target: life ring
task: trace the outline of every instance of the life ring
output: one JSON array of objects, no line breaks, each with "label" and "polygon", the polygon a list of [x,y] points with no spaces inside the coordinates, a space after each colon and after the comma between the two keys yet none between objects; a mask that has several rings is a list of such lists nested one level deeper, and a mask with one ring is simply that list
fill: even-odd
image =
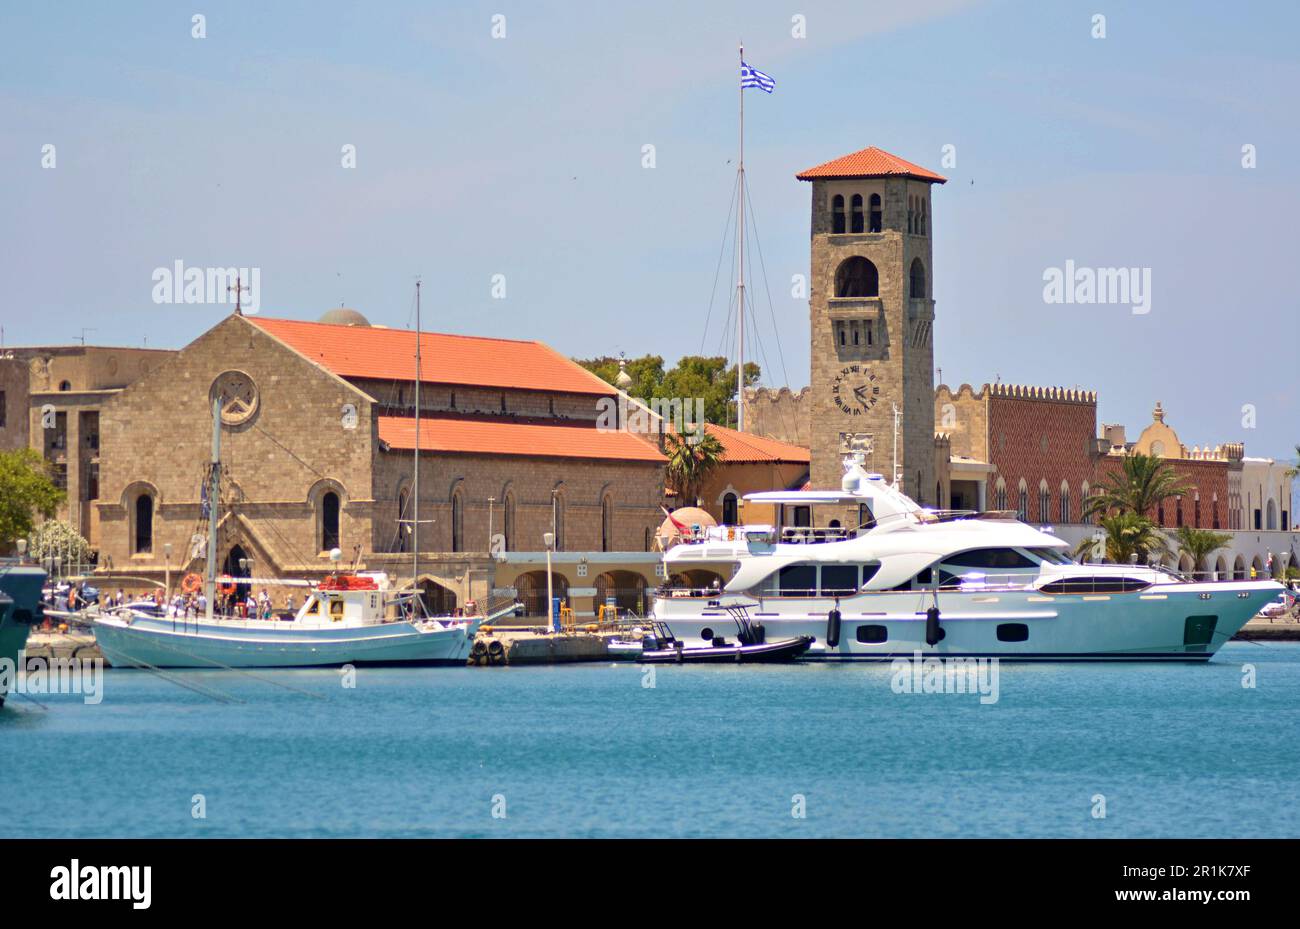
[{"label": "life ring", "polygon": [[236,588],[233,579],[228,575],[223,575],[218,579],[217,586],[218,591],[225,595],[229,595],[235,592]]},{"label": "life ring", "polygon": [[185,575],[181,584],[181,589],[183,593],[190,595],[198,593],[201,590],[203,582],[201,576],[192,572]]}]

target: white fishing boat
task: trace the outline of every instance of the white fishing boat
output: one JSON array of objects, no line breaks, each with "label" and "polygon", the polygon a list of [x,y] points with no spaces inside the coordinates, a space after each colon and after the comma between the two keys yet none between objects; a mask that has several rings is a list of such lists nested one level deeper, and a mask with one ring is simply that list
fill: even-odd
[{"label": "white fishing boat", "polygon": [[[1012,513],[926,510],[875,474],[865,473],[860,458],[847,460],[842,490],[769,492],[746,495],[746,500],[773,505],[777,514],[824,506],[859,515],[856,528],[777,525],[716,526],[691,534],[664,553],[667,584],[658,589],[652,616],[688,646],[702,646],[732,637],[736,612],[762,627],[768,640],[807,635],[815,638],[803,659],[854,660],[923,656],[1051,660],[1206,661],[1283,588],[1275,581],[1190,581],[1161,568],[1126,564],[1080,564],[1071,559],[1067,542],[1015,519]],[[729,579],[723,586],[700,588],[676,581],[704,568]]]},{"label": "white fishing boat", "polygon": [[398,664],[465,665],[479,624],[513,610],[513,603],[502,607],[494,616],[422,618],[414,592],[392,592],[387,575],[381,572],[337,573],[312,589],[298,612],[289,620],[210,617],[161,616],[125,608],[94,620],[95,637],[108,662],[115,667],[196,668],[252,668]]}]

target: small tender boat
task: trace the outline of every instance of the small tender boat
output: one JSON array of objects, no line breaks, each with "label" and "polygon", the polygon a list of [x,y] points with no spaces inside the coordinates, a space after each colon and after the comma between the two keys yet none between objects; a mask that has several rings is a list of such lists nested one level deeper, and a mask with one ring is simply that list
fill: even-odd
[{"label": "small tender boat", "polygon": [[655,623],[655,637],[641,651],[637,660],[643,663],[683,664],[688,663],[771,663],[792,661],[803,655],[814,642],[814,637],[805,635],[767,642],[764,625],[750,621],[744,605],[723,607],[731,616],[737,627],[736,641],[730,642],[720,636],[713,638],[709,645],[687,646],[673,635],[665,624]]}]

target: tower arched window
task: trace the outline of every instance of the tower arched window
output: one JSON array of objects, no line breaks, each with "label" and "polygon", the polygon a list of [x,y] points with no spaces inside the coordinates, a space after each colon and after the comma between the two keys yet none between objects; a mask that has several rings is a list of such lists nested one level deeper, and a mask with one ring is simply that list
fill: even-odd
[{"label": "tower arched window", "polygon": [[841,234],[846,231],[845,210],[845,204],[843,195],[835,195],[832,200],[832,234]]},{"label": "tower arched window", "polygon": [[1046,479],[1041,479],[1039,487],[1039,499],[1038,504],[1039,520],[1042,524],[1049,522],[1051,518],[1050,509],[1050,494]]},{"label": "tower arched window", "polygon": [[1059,522],[1067,525],[1070,521],[1070,495],[1069,486],[1067,482],[1063,480],[1060,488],[1059,511]]},{"label": "tower arched window", "polygon": [[152,552],[153,534],[154,500],[151,494],[144,492],[138,495],[135,501],[133,544],[133,552],[139,554]]},{"label": "tower arched window", "polygon": [[907,199],[907,231],[910,235],[915,232],[915,214],[914,197],[910,196]]},{"label": "tower arched window", "polygon": [[853,256],[842,262],[836,272],[835,297],[874,297],[879,295],[879,278],[876,266],[865,257]]},{"label": "tower arched window", "polygon": [[853,194],[851,201],[851,232],[856,233],[862,233],[865,228],[865,224],[863,210],[863,197],[859,194]]},{"label": "tower arched window", "polygon": [[327,551],[340,547],[340,517],[341,505],[339,495],[333,491],[328,491],[321,498],[321,539],[320,550]]},{"label": "tower arched window", "polygon": [[911,299],[918,299],[926,297],[926,275],[924,265],[919,257],[913,260],[910,267],[910,284],[909,291]]},{"label": "tower arched window", "polygon": [[872,194],[869,200],[870,212],[870,218],[869,231],[873,233],[878,233],[882,231],[882,206],[880,194]]},{"label": "tower arched window", "polygon": [[553,493],[553,517],[554,551],[564,551],[565,531],[565,498],[563,492],[557,488]]},{"label": "tower arched window", "polygon": [[1022,521],[1028,520],[1028,487],[1023,477],[1019,482],[1017,516]]},{"label": "tower arched window", "polygon": [[1089,482],[1085,481],[1081,483],[1080,498],[1080,522],[1086,524],[1090,524],[1094,521],[1092,516],[1085,512],[1091,494]]},{"label": "tower arched window", "polygon": [[995,509],[999,511],[1005,511],[1007,508],[1007,490],[1004,478],[999,477],[995,486]]}]

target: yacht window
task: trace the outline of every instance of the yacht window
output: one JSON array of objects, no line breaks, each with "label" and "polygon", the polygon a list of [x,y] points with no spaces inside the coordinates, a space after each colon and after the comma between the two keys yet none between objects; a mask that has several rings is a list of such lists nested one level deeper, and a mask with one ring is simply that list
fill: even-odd
[{"label": "yacht window", "polygon": [[1051,594],[1080,594],[1123,593],[1143,590],[1150,586],[1149,582],[1136,578],[1101,576],[1081,576],[1058,579],[1043,585],[1039,588],[1041,592]]},{"label": "yacht window", "polygon": [[830,564],[821,566],[821,594],[831,596],[855,593],[858,588],[858,581],[859,569],[857,565],[835,565]]},{"label": "yacht window", "polygon": [[998,625],[996,632],[998,640],[1004,642],[1020,642],[1027,641],[1029,634],[1028,625],[1021,623],[1004,623]]},{"label": "yacht window", "polygon": [[344,605],[342,600],[336,600],[331,602],[330,607],[330,613],[332,618],[342,618],[344,611]]},{"label": "yacht window", "polygon": [[313,599],[310,604],[306,612],[306,615],[313,615],[311,616],[319,615],[320,600]]},{"label": "yacht window", "polygon": [[1027,550],[1030,555],[1037,557],[1048,563],[1064,565],[1073,563],[1070,558],[1058,550],[1045,548],[1034,548]]},{"label": "yacht window", "polygon": [[817,587],[817,567],[813,564],[795,564],[783,567],[777,572],[778,588],[779,593],[784,596],[813,596]]},{"label": "yacht window", "polygon": [[879,571],[881,567],[879,563],[862,564],[862,573],[859,584],[859,589],[866,587]]},{"label": "yacht window", "polygon": [[868,625],[859,625],[856,630],[856,639],[859,643],[874,644],[882,643],[888,640],[888,631],[886,626],[877,624],[870,624]]},{"label": "yacht window", "polygon": [[1035,567],[1036,563],[1025,555],[1014,549],[978,549],[957,554],[944,559],[944,564],[953,566],[975,568],[995,568],[1002,569]]}]

